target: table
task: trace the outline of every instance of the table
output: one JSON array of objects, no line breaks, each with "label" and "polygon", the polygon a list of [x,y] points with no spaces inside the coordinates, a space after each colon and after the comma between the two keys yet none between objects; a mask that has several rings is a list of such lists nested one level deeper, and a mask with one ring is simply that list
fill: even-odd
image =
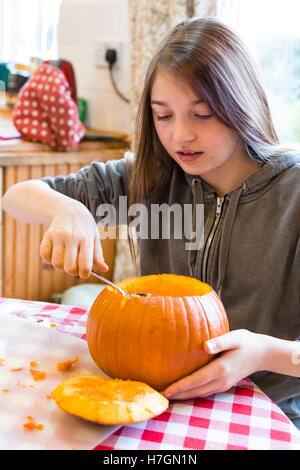
[{"label": "table", "polygon": [[[136,424],[122,426],[97,446],[94,450],[300,450],[300,432],[273,401],[268,398],[253,382],[246,378],[226,392],[200,399],[171,402],[167,411],[152,420]],[[0,302],[0,313],[5,311],[31,321],[37,321],[50,328],[55,324],[58,331],[78,337],[85,341],[85,330],[88,311],[88,307],[64,305],[42,302],[5,298],[1,297]]]}]

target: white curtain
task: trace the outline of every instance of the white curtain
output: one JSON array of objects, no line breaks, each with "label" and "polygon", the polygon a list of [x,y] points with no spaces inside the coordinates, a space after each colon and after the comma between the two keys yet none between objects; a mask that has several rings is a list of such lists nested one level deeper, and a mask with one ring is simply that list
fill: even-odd
[{"label": "white curtain", "polygon": [[217,3],[217,16],[232,26],[232,27],[237,28],[239,22],[241,5],[241,1],[239,0],[218,0]]}]

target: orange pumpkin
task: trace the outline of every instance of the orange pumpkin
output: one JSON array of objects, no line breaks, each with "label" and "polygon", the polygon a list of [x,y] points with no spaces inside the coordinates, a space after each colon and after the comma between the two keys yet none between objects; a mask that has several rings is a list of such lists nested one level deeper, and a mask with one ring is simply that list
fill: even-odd
[{"label": "orange pumpkin", "polygon": [[168,274],[160,274],[127,279],[117,284],[128,294],[140,292],[156,294],[152,297],[138,297],[128,298],[109,286],[102,290],[91,307],[88,318],[86,331],[89,350],[95,363],[110,377],[142,381],[160,391],[172,383],[200,368],[213,358],[204,351],[203,345],[206,340],[223,334],[229,331],[228,319],[223,305],[220,299],[210,286],[196,279],[184,276]]},{"label": "orange pumpkin", "polygon": [[92,421],[105,425],[123,424],[134,423],[150,419],[160,414],[168,408],[169,402],[165,397],[150,387],[146,384],[135,381],[114,380],[95,375],[89,375],[87,376],[75,377],[67,379],[56,387],[51,394],[57,404],[62,410],[88,420]]}]

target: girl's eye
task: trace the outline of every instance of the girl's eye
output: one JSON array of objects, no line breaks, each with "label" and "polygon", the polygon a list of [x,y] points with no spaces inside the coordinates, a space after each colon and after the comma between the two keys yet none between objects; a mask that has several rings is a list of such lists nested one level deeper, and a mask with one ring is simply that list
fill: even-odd
[{"label": "girl's eye", "polygon": [[198,117],[200,119],[206,120],[212,118],[213,116],[213,114],[201,115],[197,114],[196,117]]},{"label": "girl's eye", "polygon": [[169,119],[171,116],[172,115],[166,115],[162,116],[156,115],[156,117],[158,121],[165,120]]},{"label": "girl's eye", "polygon": [[[195,114],[196,117],[202,120],[207,120],[213,117],[213,115],[212,113],[210,114],[203,115],[199,114]],[[173,116],[171,115],[156,115],[156,119],[159,121],[165,121],[171,118]]]}]

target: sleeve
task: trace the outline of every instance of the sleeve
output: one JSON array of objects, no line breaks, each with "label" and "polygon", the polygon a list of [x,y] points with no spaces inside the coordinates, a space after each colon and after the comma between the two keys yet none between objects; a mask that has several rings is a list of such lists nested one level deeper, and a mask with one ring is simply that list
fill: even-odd
[{"label": "sleeve", "polygon": [[[123,158],[118,160],[112,160],[105,162],[93,162],[88,166],[83,167],[75,174],[70,174],[66,176],[46,177],[40,179],[47,183],[52,189],[72,198],[77,200],[86,206],[92,214],[97,223],[102,222],[105,216],[107,225],[111,225],[127,223],[127,214],[129,194],[130,179],[133,163],[133,155],[128,151]],[[107,213],[111,209],[114,213]],[[112,220],[110,217],[116,217]]]}]

